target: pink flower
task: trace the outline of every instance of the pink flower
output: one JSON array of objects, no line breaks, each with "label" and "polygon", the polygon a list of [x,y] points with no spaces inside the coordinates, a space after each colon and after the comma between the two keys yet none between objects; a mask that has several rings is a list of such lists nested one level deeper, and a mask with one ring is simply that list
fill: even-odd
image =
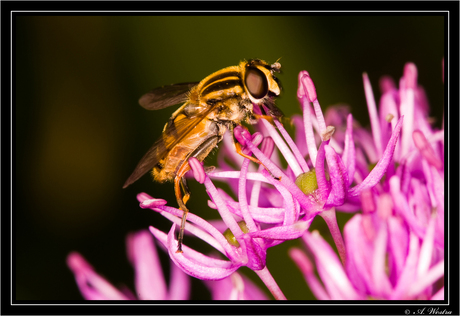
[{"label": "pink flower", "polygon": [[382,206],[376,213],[365,215],[357,214],[346,224],[344,232],[347,251],[347,263],[345,269],[341,264],[339,259],[328,243],[316,232],[311,233],[307,232],[302,238],[315,257],[316,265],[322,284],[316,278],[312,264],[305,254],[299,249],[291,249],[290,254],[303,273],[312,291],[318,299],[350,300],[377,299],[401,300],[428,299],[443,300],[444,287],[435,283],[444,277],[444,269],[443,250],[436,247],[434,243],[435,216],[430,222],[424,239],[420,239],[412,232],[407,229],[407,225],[396,216],[382,217],[387,213],[391,214],[391,198],[387,195],[382,195],[379,202]]},{"label": "pink flower", "polygon": [[[303,109],[303,116],[293,116],[292,121],[296,128],[296,136],[294,141],[277,118],[260,119],[253,134],[241,126],[234,127],[233,135],[246,155],[252,155],[262,163],[256,166],[234,152],[232,136],[227,133],[218,157],[218,168],[206,171],[197,159],[191,157],[188,161],[195,179],[205,187],[210,198],[208,205],[219,212],[222,221],[206,221],[192,212],[187,213],[186,234],[196,236],[214,248],[212,253],[201,253],[187,246],[187,236],[182,253],[177,253],[176,228],[181,223],[182,210],[167,205],[166,201],[141,192],[137,197],[141,207],[150,209],[169,219],[173,223],[168,234],[150,226],[150,231],[167,250],[174,265],[171,286],[166,288],[153,246],[137,246],[137,239],[131,237],[129,257],[135,268],[137,296],[116,289],[101,277],[77,254],[70,255],[68,261],[84,297],[169,299],[177,296],[174,280],[186,274],[205,281],[211,289],[213,298],[257,299],[265,297],[250,282],[235,272],[242,266],[248,267],[258,275],[276,299],[286,299],[267,267],[267,250],[287,240],[302,237],[314,257],[321,282],[315,275],[312,263],[299,249],[291,250],[291,256],[302,270],[311,289],[319,299],[407,299],[442,298],[442,289],[436,282],[443,274],[444,203],[443,194],[443,131],[435,131],[428,122],[428,104],[422,89],[417,86],[415,65],[407,64],[398,90],[389,78],[381,81],[383,92],[378,112],[367,74],[362,75],[371,123],[371,132],[359,126],[346,107],[332,107],[323,115],[313,81],[307,71],[300,72],[297,95]],[[336,245],[340,259],[318,233],[307,231],[315,215],[320,215],[326,222]],[[348,212],[359,212],[345,226],[343,240],[335,215],[336,210]],[[236,200],[214,185],[214,181],[226,181],[234,191]],[[269,108],[254,106],[254,113],[263,117],[271,113]],[[282,169],[278,153],[283,156],[288,166]],[[182,291],[182,297],[188,297],[188,288]],[[146,254],[139,251],[151,248]]]},{"label": "pink flower", "polygon": [[[347,252],[345,269],[341,266],[335,254],[317,232],[311,234],[307,232],[303,237],[306,244],[313,253],[322,285],[316,277],[310,260],[298,249],[292,250],[290,255],[299,266],[312,290],[319,299],[385,299],[398,300],[431,299],[438,300],[444,298],[443,278],[444,274],[444,193],[443,130],[438,131],[432,128],[428,120],[428,103],[421,87],[417,86],[415,65],[410,63],[405,66],[404,74],[398,91],[390,79],[384,78],[381,83],[383,93],[378,115],[369,80],[366,73],[363,77],[372,128],[372,134],[360,128],[356,131],[361,141],[356,149],[356,170],[355,181],[368,176],[367,164],[375,162],[385,143],[390,138],[391,128],[396,129],[395,119],[404,115],[405,123],[402,128],[402,143],[395,148],[394,163],[390,164],[385,177],[371,189],[360,190],[360,199],[349,203],[359,205],[363,212],[354,216],[345,226],[344,233]],[[351,190],[358,193],[359,184]]]}]

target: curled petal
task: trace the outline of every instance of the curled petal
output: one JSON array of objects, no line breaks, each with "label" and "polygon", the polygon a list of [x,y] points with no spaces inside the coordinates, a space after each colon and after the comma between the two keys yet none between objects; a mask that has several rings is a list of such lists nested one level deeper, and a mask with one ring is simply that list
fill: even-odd
[{"label": "curled petal", "polygon": [[384,152],[382,157],[377,164],[365,179],[358,185],[349,190],[349,196],[358,196],[362,190],[375,186],[380,180],[384,174],[388,167],[388,166],[392,159],[394,151],[401,128],[402,125],[403,115],[398,122],[395,128]]},{"label": "curled petal", "polygon": [[[272,177],[272,175],[280,179],[281,183],[286,187],[305,209],[309,209],[314,206],[314,202],[309,199],[295,184],[295,183],[286,176],[279,168],[258,149],[255,145],[245,139],[244,142],[246,142],[247,146],[272,174],[271,176],[264,168],[261,173],[266,177]],[[248,134],[241,133],[244,138]],[[237,129],[238,127],[234,128]]]},{"label": "curled petal", "polygon": [[[255,221],[270,224],[276,224],[283,223],[285,216],[285,208],[267,207],[268,208],[260,207],[256,207],[248,204],[249,211],[251,214]],[[234,201],[227,200],[226,202],[229,207],[229,210],[233,213],[241,217],[243,217],[239,203]],[[210,205],[211,208],[216,208],[215,205]]]},{"label": "curled petal", "polygon": [[326,144],[325,149],[327,163],[328,163],[331,180],[332,188],[325,206],[325,208],[332,206],[339,206],[343,204],[347,196],[348,186],[348,172],[341,158],[337,154],[333,148]]},{"label": "curled petal", "polygon": [[167,235],[162,232],[157,230],[153,227],[150,227],[150,231],[167,247],[170,257],[183,271],[191,276],[204,280],[219,280],[225,278],[238,269],[242,265],[231,263],[233,262],[213,258],[202,254],[184,245],[183,246],[183,253],[176,253],[177,247],[177,242],[174,237],[175,225],[174,223],[170,231]]},{"label": "curled petal", "polygon": [[243,217],[246,224],[250,231],[254,231],[259,230],[255,223],[248,209],[247,196],[246,183],[246,179],[247,171],[249,164],[249,159],[245,159],[241,168],[241,176],[239,182],[238,193],[240,206]]},{"label": "curled petal", "polygon": [[296,239],[302,236],[309,227],[313,219],[313,218],[307,221],[299,221],[295,223],[290,225],[286,225],[270,228],[263,230],[255,232],[248,233],[251,237],[256,238],[274,239],[289,240]]},{"label": "curled petal", "polygon": [[253,239],[249,234],[244,234],[243,238],[245,241],[245,243],[241,245],[244,247],[248,257],[248,261],[246,265],[249,268],[255,271],[263,269],[266,265],[266,258],[267,252],[262,240]]}]

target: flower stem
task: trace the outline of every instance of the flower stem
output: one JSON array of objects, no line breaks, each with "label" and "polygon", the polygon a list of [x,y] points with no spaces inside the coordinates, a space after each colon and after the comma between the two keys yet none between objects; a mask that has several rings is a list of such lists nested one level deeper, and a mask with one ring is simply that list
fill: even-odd
[{"label": "flower stem", "polygon": [[330,210],[325,210],[319,214],[325,221],[330,231],[334,241],[343,265],[345,268],[346,264],[346,251],[344,241],[338,225],[336,217],[335,208],[331,208]]},{"label": "flower stem", "polygon": [[254,270],[256,273],[265,284],[276,300],[287,300],[276,282],[269,271],[266,265],[262,270]]}]

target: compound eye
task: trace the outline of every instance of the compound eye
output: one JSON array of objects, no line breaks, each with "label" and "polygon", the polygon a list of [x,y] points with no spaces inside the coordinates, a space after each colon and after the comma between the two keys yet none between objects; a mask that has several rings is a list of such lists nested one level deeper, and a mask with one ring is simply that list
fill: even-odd
[{"label": "compound eye", "polygon": [[268,82],[266,77],[264,73],[260,70],[256,68],[247,68],[246,73],[245,80],[247,88],[250,94],[256,99],[261,99],[267,95],[268,91]]}]

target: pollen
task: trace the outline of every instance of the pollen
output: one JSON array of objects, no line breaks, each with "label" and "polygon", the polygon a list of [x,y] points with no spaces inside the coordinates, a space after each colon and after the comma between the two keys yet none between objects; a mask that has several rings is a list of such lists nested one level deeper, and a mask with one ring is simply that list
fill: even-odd
[{"label": "pollen", "polygon": [[305,195],[311,194],[318,189],[318,187],[315,168],[309,171],[301,174],[296,179],[295,183]]}]

